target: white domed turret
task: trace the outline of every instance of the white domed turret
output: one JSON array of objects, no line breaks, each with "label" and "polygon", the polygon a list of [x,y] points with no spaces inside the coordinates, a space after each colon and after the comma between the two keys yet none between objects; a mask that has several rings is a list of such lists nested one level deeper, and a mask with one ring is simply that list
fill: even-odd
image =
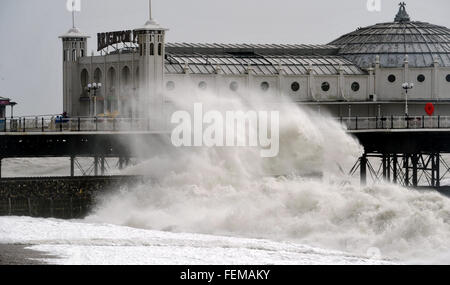
[{"label": "white domed turret", "polygon": [[63,46],[63,95],[63,111],[67,113],[70,116],[74,115],[73,112],[74,100],[79,97],[74,95],[73,82],[77,81],[76,75],[77,73],[77,63],[79,58],[87,57],[87,48],[88,50],[87,40],[89,36],[83,33],[77,28],[75,27],[74,14],[74,10],[72,13],[72,28],[66,33],[60,36],[62,40]]},{"label": "white domed turret", "polygon": [[338,53],[363,68],[369,68],[376,61],[376,57],[379,56],[379,62],[381,67],[390,68],[398,68],[403,66],[405,54],[409,56],[409,67],[431,67],[436,59],[440,67],[450,67],[450,29],[445,27],[417,21],[412,21],[406,10],[406,3],[400,3],[400,8],[393,22],[381,23],[363,28],[361,28],[351,33],[344,35],[338,39],[330,43],[340,48]]},{"label": "white domed turret", "polygon": [[164,101],[162,93],[162,86],[164,81],[165,65],[165,33],[167,30],[159,25],[152,17],[151,0],[149,0],[149,20],[141,27],[134,30],[138,38],[140,61],[139,65],[140,71],[140,81],[139,104],[141,108],[139,112],[142,117],[149,118],[152,120],[151,128],[156,130],[161,128],[160,121],[163,115]]}]

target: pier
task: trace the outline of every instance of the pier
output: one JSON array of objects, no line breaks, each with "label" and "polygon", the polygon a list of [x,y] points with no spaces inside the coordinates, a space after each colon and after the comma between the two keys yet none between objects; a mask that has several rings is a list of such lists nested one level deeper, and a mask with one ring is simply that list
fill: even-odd
[{"label": "pier", "polygon": [[78,118],[62,118],[58,119],[40,118],[29,119],[21,118],[19,119],[7,119],[0,122],[3,128],[3,133],[0,129],[0,178],[1,176],[1,160],[9,158],[31,158],[54,157],[65,157],[70,158],[70,172],[67,176],[74,176],[77,157],[85,157],[92,158],[94,163],[94,176],[105,175],[105,158],[117,158],[119,162],[119,168],[126,166],[132,158],[141,158],[150,157],[156,153],[151,144],[167,143],[170,135],[164,132],[151,132],[149,123],[139,119]]},{"label": "pier", "polygon": [[[109,176],[106,170],[105,159],[117,158],[119,168],[126,167],[133,158],[149,158],[158,154],[158,145],[170,146],[170,132],[150,132],[150,123],[139,119],[81,118],[65,118],[53,119],[45,118],[23,119],[25,118],[0,120],[0,171],[0,215],[23,215],[64,218],[84,217],[96,202],[96,198],[109,190],[145,182],[151,178],[139,176]],[[364,153],[351,169],[350,174],[360,176],[361,184],[384,181],[414,188],[430,188],[441,192],[450,193],[442,181],[450,172],[450,167],[445,155],[450,154],[450,117],[391,117],[349,117],[335,118],[349,134],[355,137],[364,148]],[[49,158],[52,157],[67,157],[71,172],[64,177],[1,178],[1,160],[9,158]],[[92,171],[81,170],[82,175],[75,178],[75,167],[80,167],[76,159],[81,157],[93,159]]]},{"label": "pier", "polygon": [[348,133],[356,137],[364,148],[364,152],[350,172],[353,175],[359,173],[362,185],[366,185],[369,179],[394,183],[407,187],[435,189],[439,191],[448,191],[448,187],[442,184],[443,179],[450,173],[450,168],[445,156],[450,154],[450,117],[444,116],[409,116],[397,117],[391,116],[389,117],[339,118],[340,122],[347,128]]}]

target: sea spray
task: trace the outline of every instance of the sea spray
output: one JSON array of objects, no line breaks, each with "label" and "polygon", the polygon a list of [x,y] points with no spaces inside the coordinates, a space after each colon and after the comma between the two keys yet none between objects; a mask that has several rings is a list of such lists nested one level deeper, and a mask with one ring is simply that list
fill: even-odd
[{"label": "sea spray", "polygon": [[[203,233],[294,241],[366,256],[376,248],[382,258],[390,258],[408,262],[450,262],[448,240],[450,236],[450,200],[436,193],[411,191],[394,185],[384,184],[361,187],[342,173],[342,169],[349,169],[362,153],[362,147],[335,122],[324,114],[318,115],[302,108],[289,101],[247,91],[244,95],[222,97],[215,94],[205,93],[173,98],[173,108],[189,109],[195,102],[201,102],[210,109],[225,110],[280,110],[280,154],[274,158],[261,158],[257,148],[187,148],[177,149],[170,145],[157,145],[158,151],[154,157],[126,170],[130,174],[144,174],[156,179],[152,182],[132,189],[117,191],[104,197],[88,221],[104,222],[141,228],[179,232]],[[155,147],[150,145],[142,145],[142,149]]]}]

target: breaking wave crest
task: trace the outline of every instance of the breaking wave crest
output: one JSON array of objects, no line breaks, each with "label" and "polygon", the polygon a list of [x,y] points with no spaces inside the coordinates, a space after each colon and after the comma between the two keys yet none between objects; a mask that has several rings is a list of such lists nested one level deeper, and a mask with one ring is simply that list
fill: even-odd
[{"label": "breaking wave crest", "polygon": [[[280,154],[277,158],[262,159],[257,149],[221,148],[184,148],[175,150],[170,146],[159,145],[158,155],[127,170],[131,174],[143,174],[157,178],[150,183],[130,189],[121,189],[103,197],[98,207],[88,220],[156,230],[226,235],[292,241],[356,254],[365,255],[373,248],[379,249],[383,258],[415,263],[425,262],[450,263],[450,246],[447,242],[450,238],[450,201],[445,197],[433,192],[421,192],[409,190],[394,185],[384,184],[361,187],[344,174],[342,169],[349,169],[362,152],[362,147],[335,122],[325,116],[317,116],[288,102],[274,104],[246,99],[245,104],[234,97],[220,106],[239,108],[257,108],[276,109],[280,111]],[[213,99],[204,99],[214,106]],[[184,104],[192,103],[184,97]],[[209,98],[214,98],[214,94],[208,94]]]}]

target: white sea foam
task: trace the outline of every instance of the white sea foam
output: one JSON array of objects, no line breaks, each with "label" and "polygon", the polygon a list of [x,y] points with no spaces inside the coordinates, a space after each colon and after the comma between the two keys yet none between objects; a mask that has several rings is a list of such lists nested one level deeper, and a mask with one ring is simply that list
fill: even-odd
[{"label": "white sea foam", "polygon": [[[218,98],[213,94],[200,94],[193,99],[184,95],[181,103],[174,99],[175,108],[187,108],[199,100],[211,109],[218,107],[218,110],[260,108],[280,111],[280,154],[277,158],[262,159],[257,148],[185,148],[177,149],[161,142],[144,143],[141,147],[154,150],[154,157],[126,170],[123,174],[145,174],[155,178],[153,182],[130,189],[121,189],[104,196],[93,214],[85,220],[92,224],[55,222],[52,231],[64,236],[64,230],[58,231],[58,227],[70,227],[73,231],[59,243],[48,242],[59,238],[50,237],[39,242],[39,236],[47,231],[41,230],[34,244],[42,244],[41,249],[52,249],[68,256],[69,262],[73,256],[71,246],[86,251],[85,245],[99,256],[105,256],[98,246],[104,246],[113,251],[112,247],[134,246],[146,252],[141,246],[153,246],[139,238],[145,231],[127,229],[121,234],[100,223],[107,223],[144,229],[250,238],[263,238],[298,246],[302,244],[364,256],[376,254],[385,259],[409,263],[450,263],[450,204],[449,199],[434,192],[413,191],[394,185],[384,184],[362,187],[343,173],[351,167],[363,150],[355,140],[347,135],[337,123],[323,116],[316,116],[287,102],[276,103],[267,96],[262,100],[234,97]],[[19,229],[1,219],[0,224],[0,238],[11,229],[11,242],[23,240],[19,236],[28,234],[32,224],[44,224],[48,221],[26,220],[16,224],[24,226]],[[240,251],[223,261],[251,262],[256,259],[245,259],[246,253]],[[102,228],[103,236],[90,235],[84,236],[95,228],[93,223]],[[269,263],[283,263],[283,259],[271,255],[273,260],[261,258]],[[147,253],[142,255],[156,263],[165,261]],[[198,255],[207,256],[208,251],[215,253],[213,244]],[[196,263],[194,259],[180,257],[179,262]],[[191,235],[192,239],[201,244],[205,241],[197,235]],[[200,263],[214,263],[214,259],[201,259]],[[315,255],[316,263],[329,263]],[[164,244],[170,248],[175,241],[171,240]],[[14,167],[19,168],[21,164],[7,169],[14,174]],[[131,251],[123,254],[132,259]],[[118,263],[128,262],[111,258]],[[134,261],[146,263],[144,259]],[[159,232],[162,236],[171,234]],[[107,242],[96,243],[99,239]]]},{"label": "white sea foam", "polygon": [[42,260],[46,262],[65,265],[192,265],[260,264],[264,265],[271,264],[303,265],[318,264],[388,264],[389,262],[374,258],[360,257],[336,251],[324,250],[294,243],[252,239],[225,237],[196,234],[186,234],[152,231],[105,224],[94,224],[81,221],[66,221],[50,219],[40,219],[24,217],[0,217],[0,243],[10,243],[26,245],[29,249],[46,252],[51,256]]},{"label": "white sea foam", "polygon": [[[175,103],[187,108],[197,100],[220,110],[250,108],[280,111],[280,156],[272,159],[261,159],[256,149],[236,149],[190,148],[174,151],[162,147],[159,155],[129,170],[130,174],[138,172],[158,178],[154,182],[128,190],[117,191],[113,194],[103,197],[102,202],[88,220],[105,222],[147,229],[213,234],[291,241],[363,255],[377,251],[384,257],[412,263],[429,262],[450,263],[450,247],[447,242],[450,237],[450,200],[436,193],[411,191],[398,186],[385,184],[365,187],[361,187],[342,173],[342,169],[349,169],[363,150],[356,141],[345,133],[338,124],[324,116],[315,116],[289,102],[275,103],[269,96],[255,100],[249,94],[243,101],[242,97],[219,98],[212,94],[198,94],[194,99],[184,96],[181,104],[174,98]],[[311,174],[322,174],[322,178],[311,178]]]}]

